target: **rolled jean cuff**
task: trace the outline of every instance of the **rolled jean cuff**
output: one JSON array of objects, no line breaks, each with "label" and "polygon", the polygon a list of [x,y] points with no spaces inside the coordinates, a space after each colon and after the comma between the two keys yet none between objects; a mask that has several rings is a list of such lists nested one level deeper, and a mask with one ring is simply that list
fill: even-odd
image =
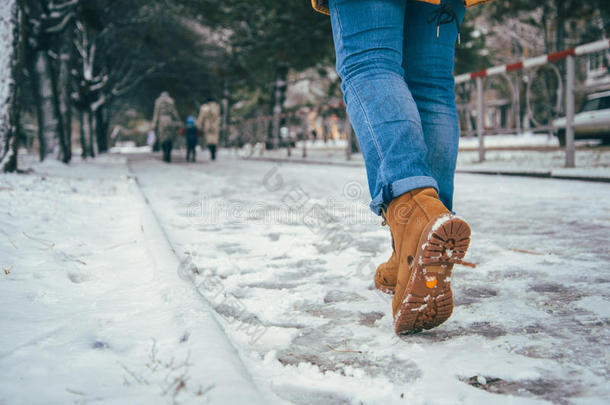
[{"label": "rolled jean cuff", "polygon": [[432,187],[438,192],[438,184],[434,178],[426,176],[417,176],[401,179],[393,182],[388,185],[383,186],[381,191],[375,196],[370,204],[370,208],[376,215],[381,215],[382,209],[386,209],[392,199],[413,190],[421,188]]}]

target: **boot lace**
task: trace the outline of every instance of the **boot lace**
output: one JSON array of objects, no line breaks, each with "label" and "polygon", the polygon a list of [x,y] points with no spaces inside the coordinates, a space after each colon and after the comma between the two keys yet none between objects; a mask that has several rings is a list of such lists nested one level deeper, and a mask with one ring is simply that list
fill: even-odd
[{"label": "boot lace", "polygon": [[465,261],[460,259],[454,258],[448,258],[445,260],[443,260],[449,264],[457,264],[473,268],[477,267],[475,263]]},{"label": "boot lace", "polygon": [[381,214],[381,216],[383,220],[382,219],[381,226],[385,226],[388,225],[387,219],[384,211],[382,209]]},{"label": "boot lace", "polygon": [[458,258],[449,257],[445,256],[437,256],[439,257],[435,257],[436,261],[432,261],[425,264],[428,265],[443,265],[456,264],[474,268],[476,267],[476,263],[468,262]]}]

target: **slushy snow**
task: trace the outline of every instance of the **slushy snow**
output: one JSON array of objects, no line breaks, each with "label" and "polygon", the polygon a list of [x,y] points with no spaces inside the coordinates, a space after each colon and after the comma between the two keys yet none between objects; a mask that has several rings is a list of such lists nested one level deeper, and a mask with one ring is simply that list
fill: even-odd
[{"label": "slushy snow", "polygon": [[[456,266],[452,279],[456,307],[453,316],[440,327],[412,336],[394,336],[391,315],[391,297],[373,289],[375,267],[391,255],[390,233],[369,210],[364,168],[245,161],[224,152],[213,164],[202,155],[198,164],[185,164],[177,152],[177,162],[169,165],[150,155],[111,156],[68,167],[52,162],[34,166],[33,174],[0,176],[0,267],[0,329],[9,333],[0,334],[0,404],[89,402],[136,403],[226,403],[221,394],[251,394],[253,401],[234,399],[233,403],[253,403],[257,398],[266,403],[327,404],[347,403],[472,404],[605,403],[610,394],[608,382],[610,223],[610,185],[561,180],[457,174],[454,210],[472,226],[472,244],[466,259],[477,263],[477,269]],[[150,233],[151,216],[159,220],[159,232]],[[209,332],[211,321],[221,324],[216,333]]]}]

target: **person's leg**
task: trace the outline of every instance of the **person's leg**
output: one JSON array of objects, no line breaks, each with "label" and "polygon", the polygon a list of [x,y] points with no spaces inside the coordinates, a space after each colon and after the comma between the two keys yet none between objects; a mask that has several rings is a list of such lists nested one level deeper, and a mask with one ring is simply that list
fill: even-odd
[{"label": "person's leg", "polygon": [[168,163],[171,162],[171,155],[173,147],[173,144],[171,140],[168,140]]},{"label": "person's leg", "polygon": [[192,158],[194,162],[194,147],[190,144],[188,144],[187,147],[187,162],[190,162]]},{"label": "person's leg", "polygon": [[414,189],[437,186],[426,161],[427,150],[423,135],[419,113],[405,80],[402,59],[406,0],[329,0],[331,18],[337,61],[337,70],[342,80],[342,87],[349,116],[361,146],[365,162],[372,200],[371,209],[378,214],[395,198]]},{"label": "person's leg", "polygon": [[[405,77],[416,103],[421,119],[427,148],[426,161],[439,187],[440,196],[427,190],[414,191],[412,196],[404,195],[392,203],[387,213],[388,222],[394,234],[396,244],[400,246],[396,253],[400,260],[409,252],[416,252],[410,258],[411,266],[407,267],[400,262],[398,271],[393,304],[395,328],[396,333],[409,333],[438,326],[449,318],[453,310],[453,302],[451,288],[451,277],[454,264],[469,264],[463,261],[470,242],[470,228],[463,219],[451,215],[454,173],[458,142],[458,130],[454,91],[453,68],[454,47],[457,36],[457,25],[463,17],[464,9],[462,0],[443,0],[441,5],[433,5],[416,1],[407,1],[404,28],[403,67],[405,71]],[[421,232],[415,232],[418,223],[428,223]],[[409,214],[405,216],[405,207],[409,207]],[[403,227],[406,218],[407,226]],[[407,230],[400,234],[401,229]]]},{"label": "person's leg", "polygon": [[168,162],[168,141],[166,140],[161,143],[162,153],[163,151],[163,160],[166,162]]},{"label": "person's leg", "polygon": [[210,145],[211,160],[215,161],[216,159],[216,145]]},{"label": "person's leg", "polygon": [[343,81],[342,86],[349,115],[362,148],[372,197],[371,209],[383,214],[392,234],[397,268],[395,292],[392,304],[395,333],[410,333],[440,325],[450,316],[453,306],[450,283],[453,264],[461,263],[469,243],[470,230],[466,222],[452,215],[441,201],[437,193],[438,186],[428,166],[428,152],[423,133],[419,112],[407,84],[402,66],[407,2],[402,0],[329,0],[337,62],[337,70]]},{"label": "person's leg", "polygon": [[[429,168],[438,185],[439,197],[448,209],[452,210],[454,183],[454,175],[458,150],[459,126],[455,98],[453,73],[455,49],[458,32],[458,25],[464,17],[465,8],[462,0],[446,0],[446,9],[444,14],[440,6],[418,1],[408,1],[405,16],[404,32],[403,65],[405,77],[420,114],[427,151],[426,159]],[[454,20],[442,25],[438,25],[438,16]]]}]

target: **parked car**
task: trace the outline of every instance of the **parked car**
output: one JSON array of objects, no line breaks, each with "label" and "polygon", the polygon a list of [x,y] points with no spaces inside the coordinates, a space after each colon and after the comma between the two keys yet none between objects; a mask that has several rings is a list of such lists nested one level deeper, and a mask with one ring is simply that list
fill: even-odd
[{"label": "parked car", "polygon": [[[585,98],[580,109],[574,116],[574,133],[575,139],[601,139],[603,144],[610,144],[610,90],[602,92],[592,93]],[[566,142],[566,118],[562,117],[554,120],[553,125],[557,137],[561,146],[565,146]]]}]

